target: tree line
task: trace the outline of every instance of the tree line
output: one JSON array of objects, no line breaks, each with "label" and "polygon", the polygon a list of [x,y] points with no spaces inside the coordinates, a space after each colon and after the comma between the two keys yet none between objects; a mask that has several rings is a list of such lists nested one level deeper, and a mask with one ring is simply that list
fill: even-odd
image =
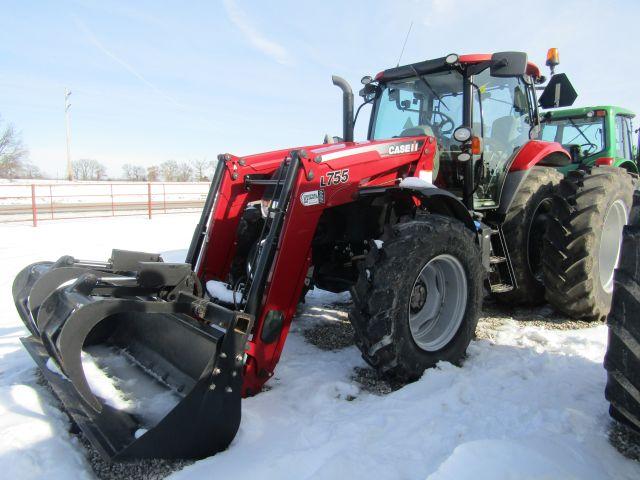
[{"label": "tree line", "polygon": [[[130,181],[147,181],[151,182],[162,181],[173,182],[208,181],[216,163],[205,159],[195,159],[188,162],[178,162],[174,160],[168,160],[160,164],[147,167],[131,164],[125,164],[122,168],[122,179]],[[21,137],[12,124],[4,124],[0,116],[0,178],[13,179],[30,179],[43,178],[40,169],[29,161],[29,151],[24,145]],[[72,167],[74,179],[84,181],[99,181],[108,179],[105,165],[94,159],[80,159],[72,162]]]},{"label": "tree line", "polygon": [[124,180],[137,181],[146,181],[153,182],[157,181],[176,182],[203,181],[208,181],[215,164],[205,159],[195,159],[188,162],[178,162],[174,160],[168,160],[158,165],[153,165],[146,168],[140,165],[126,164],[122,166],[123,176]]}]

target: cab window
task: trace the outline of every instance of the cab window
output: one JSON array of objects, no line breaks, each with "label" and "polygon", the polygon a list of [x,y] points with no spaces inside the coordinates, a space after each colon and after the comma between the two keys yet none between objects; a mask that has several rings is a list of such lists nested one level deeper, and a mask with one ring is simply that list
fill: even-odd
[{"label": "cab window", "polygon": [[621,115],[616,115],[616,156],[620,158],[632,159],[632,148],[630,138],[630,119]]}]

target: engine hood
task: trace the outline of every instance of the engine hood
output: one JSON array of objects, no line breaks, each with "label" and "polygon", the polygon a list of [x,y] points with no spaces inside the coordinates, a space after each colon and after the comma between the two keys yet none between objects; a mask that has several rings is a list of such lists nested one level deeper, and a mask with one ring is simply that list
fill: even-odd
[{"label": "engine hood", "polygon": [[435,145],[435,138],[426,136],[416,136],[381,140],[354,142],[341,142],[330,144],[320,144],[297,147],[250,155],[242,157],[247,166],[251,167],[257,171],[272,169],[274,162],[280,163],[293,150],[304,150],[309,158],[318,163],[322,163],[336,161],[347,157],[365,155],[369,156],[373,159],[404,155],[420,156],[427,145]]}]

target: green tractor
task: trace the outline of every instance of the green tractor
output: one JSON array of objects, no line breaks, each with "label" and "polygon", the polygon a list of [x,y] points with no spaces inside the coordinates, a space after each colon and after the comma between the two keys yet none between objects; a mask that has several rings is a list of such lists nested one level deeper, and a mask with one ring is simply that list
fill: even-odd
[{"label": "green tractor", "polygon": [[631,216],[633,192],[638,174],[637,149],[632,139],[633,133],[631,121],[635,113],[616,106],[597,106],[547,111],[543,116],[541,139],[562,144],[571,155],[572,163],[557,168],[565,176],[558,186],[549,210],[547,231],[543,245],[543,277],[546,299],[559,310],[570,317],[588,320],[603,320],[609,311],[613,287],[613,273],[620,260],[622,229]]},{"label": "green tractor", "polygon": [[542,120],[542,140],[557,142],[563,145],[571,155],[573,163],[558,169],[564,174],[579,168],[607,165],[622,168],[633,174],[638,174],[637,151],[636,146],[632,140],[633,134],[631,122],[636,115],[629,110],[614,106],[595,106],[548,111],[544,114]]}]

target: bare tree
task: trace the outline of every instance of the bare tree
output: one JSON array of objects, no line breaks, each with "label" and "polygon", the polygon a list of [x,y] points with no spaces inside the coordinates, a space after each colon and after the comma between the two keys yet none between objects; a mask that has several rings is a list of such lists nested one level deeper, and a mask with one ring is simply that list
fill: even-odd
[{"label": "bare tree", "polygon": [[211,163],[204,158],[202,159],[195,159],[190,162],[193,168],[194,178],[197,181],[207,181]]},{"label": "bare tree", "polygon": [[179,167],[178,163],[174,160],[169,160],[164,162],[159,166],[161,175],[164,180],[169,182],[176,181],[178,173]]},{"label": "bare tree", "polygon": [[94,159],[80,159],[72,163],[74,178],[81,180],[101,180],[106,178],[106,168],[101,163]]},{"label": "bare tree", "polygon": [[27,161],[28,162],[24,162],[23,172],[22,177],[29,179],[34,179],[43,178],[42,174],[39,167]]},{"label": "bare tree", "polygon": [[147,168],[147,180],[150,182],[155,182],[159,180],[160,174],[160,170],[158,166],[153,165]]},{"label": "bare tree", "polygon": [[0,132],[0,177],[12,179],[23,174],[28,151],[24,146],[20,137],[15,131],[14,126],[8,123]]},{"label": "bare tree", "polygon": [[193,170],[189,163],[183,162],[178,165],[178,169],[176,179],[179,182],[187,182],[192,180],[193,176]]},{"label": "bare tree", "polygon": [[126,164],[122,166],[123,170],[124,176],[126,180],[135,181],[146,181],[147,177],[146,171],[144,167],[130,164]]}]

